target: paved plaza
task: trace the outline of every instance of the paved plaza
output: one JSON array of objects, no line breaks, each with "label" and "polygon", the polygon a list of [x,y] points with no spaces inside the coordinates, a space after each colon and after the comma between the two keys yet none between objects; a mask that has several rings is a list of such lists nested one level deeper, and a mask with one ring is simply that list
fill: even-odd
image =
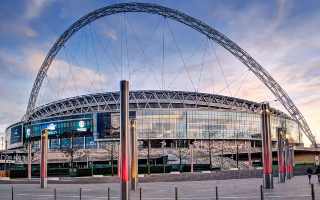
[{"label": "paved plaza", "polygon": [[[261,179],[253,178],[249,179],[214,180],[206,181],[174,182],[165,182],[143,183],[138,186],[142,188],[142,199],[155,200],[166,200],[175,199],[175,187],[178,187],[178,199],[190,200],[193,199],[202,200],[211,199],[215,199],[215,187],[218,186],[219,199],[261,199],[260,192]],[[40,189],[38,184],[16,184],[12,185],[8,184],[0,184],[0,200],[11,200],[11,188],[13,185],[14,191],[14,200],[29,200],[33,199],[38,200],[47,200],[54,199],[54,188],[56,188],[57,200],[80,200],[80,188],[82,188],[81,200],[95,200],[107,199],[107,188],[110,187],[110,199],[119,199],[119,183],[109,183],[107,184],[50,184],[47,189]],[[275,190],[264,190],[264,199],[291,199],[289,200],[311,199],[311,190],[309,185],[305,176],[298,176],[283,184],[278,184],[275,178]],[[313,177],[316,199],[320,199],[320,185],[316,181],[316,177]],[[132,199],[139,199],[139,190],[132,194]]]}]

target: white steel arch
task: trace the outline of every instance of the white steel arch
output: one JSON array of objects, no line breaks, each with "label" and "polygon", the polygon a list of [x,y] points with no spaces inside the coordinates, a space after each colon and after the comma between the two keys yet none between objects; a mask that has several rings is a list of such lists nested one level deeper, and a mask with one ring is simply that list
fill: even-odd
[{"label": "white steel arch", "polygon": [[238,45],[223,34],[201,21],[177,10],[162,6],[157,4],[145,3],[122,3],[118,4],[115,4],[95,10],[82,17],[70,26],[56,41],[49,51],[39,70],[31,92],[26,113],[24,119],[25,120],[29,120],[30,115],[35,106],[42,83],[53,60],[63,46],[73,34],[85,26],[99,18],[119,13],[140,12],[160,15],[171,19],[181,23],[203,34],[223,47],[237,58],[252,72],[260,79],[282,104],[288,112],[292,118],[298,122],[303,132],[315,147],[316,145],[316,141],[304,117],[283,88],[278,84],[266,70],[245,51]]}]

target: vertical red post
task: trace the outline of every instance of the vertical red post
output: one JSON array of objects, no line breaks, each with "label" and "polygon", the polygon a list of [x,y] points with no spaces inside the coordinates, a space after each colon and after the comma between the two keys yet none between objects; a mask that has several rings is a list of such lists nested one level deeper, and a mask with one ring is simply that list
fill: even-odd
[{"label": "vertical red post", "polygon": [[43,188],[47,188],[47,163],[48,145],[48,131],[49,130],[45,129],[42,131],[41,138],[41,147],[40,145],[41,152],[40,169],[40,187]]},{"label": "vertical red post", "polygon": [[270,189],[273,188],[273,184],[272,165],[272,145],[271,136],[270,115],[270,110],[269,105],[268,103],[264,103],[261,105],[262,113],[262,148],[263,168],[263,184],[266,189]]},{"label": "vertical red post", "polygon": [[120,134],[121,156],[121,170],[120,174],[121,188],[121,200],[128,200],[130,199],[129,188],[130,166],[130,156],[129,152],[130,144],[130,138],[128,133],[129,109],[129,82],[123,79],[120,83]]}]

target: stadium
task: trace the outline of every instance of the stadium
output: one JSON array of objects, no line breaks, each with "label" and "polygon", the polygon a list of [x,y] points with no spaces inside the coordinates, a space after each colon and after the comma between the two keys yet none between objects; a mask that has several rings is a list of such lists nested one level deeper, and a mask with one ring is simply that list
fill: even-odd
[{"label": "stadium", "polygon": [[[138,136],[139,152],[139,162],[143,166],[149,163],[153,166],[176,166],[183,168],[191,165],[191,158],[190,149],[193,148],[193,162],[205,168],[250,168],[252,164],[250,153],[261,152],[261,124],[260,103],[224,96],[201,93],[174,91],[162,91],[130,91],[129,105],[130,109],[130,120],[135,122],[134,128]],[[9,143],[8,149],[22,149],[28,142],[32,141],[33,163],[38,165],[39,161],[40,136],[43,129],[50,127],[54,129],[49,132],[49,166],[61,167],[71,164],[70,159],[78,167],[86,168],[91,163],[98,163],[107,166],[115,165],[118,156],[119,134],[119,92],[113,92],[79,96],[61,100],[37,107],[31,115],[31,120],[27,123],[18,123],[9,127],[6,132]],[[301,135],[298,124],[287,115],[280,111],[271,108],[271,117],[272,137],[275,148],[277,138],[277,128],[285,128],[290,143],[298,145],[301,143]],[[258,156],[254,159],[256,163],[262,163]],[[25,163],[27,158],[22,156],[21,163]]]},{"label": "stadium", "polygon": [[[40,89],[51,64],[60,50],[74,33],[99,18],[119,13],[134,12],[141,12],[160,15],[178,22],[195,30],[221,46],[243,63],[270,91],[282,105],[286,109],[286,113],[274,108],[269,109],[272,140],[273,162],[277,162],[276,154],[278,133],[284,133],[288,144],[293,145],[298,157],[300,147],[304,153],[302,134],[308,138],[312,144],[316,147],[315,139],[305,119],[286,92],[261,65],[235,43],[218,31],[201,21],[178,11],[155,4],[139,3],[125,3],[112,6],[108,6],[92,12],[72,24],[58,39],[51,48],[40,68],[32,88],[26,113],[21,121],[10,126],[6,130],[7,149],[5,159],[9,156],[13,168],[22,168],[21,173],[15,176],[26,176],[26,167],[28,160],[27,146],[31,146],[33,170],[33,175],[39,175],[40,151],[40,142],[41,134],[44,129],[50,129],[48,139],[48,175],[68,175],[72,174],[76,176],[98,174],[115,174],[118,167],[119,154],[120,100],[120,92],[93,93],[55,100],[40,106],[36,104]],[[130,131],[137,133],[138,145],[139,173],[157,173],[181,171],[200,170],[246,169],[262,166],[262,119],[261,108],[262,102],[255,102],[234,97],[202,92],[180,91],[166,89],[156,90],[130,90],[129,97],[129,109]],[[312,151],[310,159],[314,159]],[[164,53],[164,44],[162,49]]]}]

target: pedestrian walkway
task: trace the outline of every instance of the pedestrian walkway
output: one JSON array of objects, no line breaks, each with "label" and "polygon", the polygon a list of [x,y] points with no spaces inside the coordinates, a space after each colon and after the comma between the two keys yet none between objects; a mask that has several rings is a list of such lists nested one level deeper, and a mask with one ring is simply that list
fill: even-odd
[{"label": "pedestrian walkway", "polygon": [[[250,200],[261,199],[260,186],[263,179],[252,178],[250,179],[241,179],[219,180],[201,181],[179,182],[168,182],[146,183],[140,184],[137,191],[132,193],[132,199],[140,199],[140,193],[139,188],[141,187],[142,200],[169,200],[177,198],[183,200],[212,200],[216,199],[216,186],[218,190],[219,199],[246,199]],[[56,189],[56,200],[79,200],[81,195],[81,200],[97,200],[108,199],[108,187],[110,199],[119,199],[120,195],[119,190],[119,183],[110,183],[106,184],[52,184],[46,189],[40,189],[38,184],[24,184],[10,185],[6,184],[0,185],[0,200],[11,200],[12,186],[13,188],[14,200],[54,200],[54,189]],[[297,176],[283,184],[278,184],[275,178],[275,188],[271,190],[263,190],[265,200],[274,199],[306,200],[311,199],[311,188],[306,176]],[[315,199],[320,199],[320,184],[316,183],[316,177],[313,177],[312,182],[314,183],[315,195]],[[174,192],[177,187],[177,194]]]}]

